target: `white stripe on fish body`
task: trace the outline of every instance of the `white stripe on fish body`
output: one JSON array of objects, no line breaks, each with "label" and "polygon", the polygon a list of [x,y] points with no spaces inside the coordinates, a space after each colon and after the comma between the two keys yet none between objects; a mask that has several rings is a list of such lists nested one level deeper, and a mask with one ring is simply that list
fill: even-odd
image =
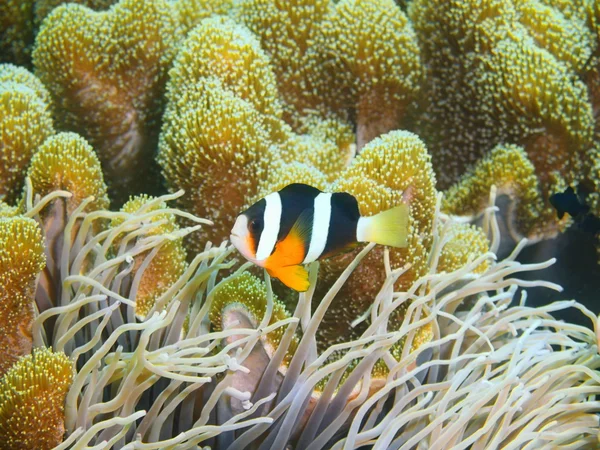
[{"label": "white stripe on fish body", "polygon": [[256,260],[260,261],[264,260],[270,256],[276,244],[281,222],[282,208],[281,198],[278,192],[275,192],[265,197],[266,204],[263,221],[264,227],[259,242],[256,254]]},{"label": "white stripe on fish body", "polygon": [[331,193],[320,193],[315,197],[314,204],[314,210],[312,231],[311,235],[309,248],[303,263],[304,264],[312,262],[318,259],[324,251],[329,233],[329,229],[331,216]]}]

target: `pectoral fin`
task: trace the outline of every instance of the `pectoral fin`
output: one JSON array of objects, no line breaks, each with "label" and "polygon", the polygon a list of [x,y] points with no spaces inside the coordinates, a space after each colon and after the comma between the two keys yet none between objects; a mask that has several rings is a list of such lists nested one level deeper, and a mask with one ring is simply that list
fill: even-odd
[{"label": "pectoral fin", "polygon": [[314,214],[312,208],[308,208],[303,210],[290,230],[290,234],[295,236],[299,239],[306,243],[309,242],[311,237],[313,224],[313,218]]},{"label": "pectoral fin", "polygon": [[268,273],[272,276],[278,279],[287,286],[299,292],[303,292],[309,289],[308,271],[301,265],[292,265],[290,266],[286,266],[267,269]]},{"label": "pectoral fin", "polygon": [[268,270],[273,267],[281,267],[294,266],[299,264],[304,260],[312,231],[312,210],[305,210],[299,217],[286,237],[277,243],[274,251],[267,261],[265,266]]}]

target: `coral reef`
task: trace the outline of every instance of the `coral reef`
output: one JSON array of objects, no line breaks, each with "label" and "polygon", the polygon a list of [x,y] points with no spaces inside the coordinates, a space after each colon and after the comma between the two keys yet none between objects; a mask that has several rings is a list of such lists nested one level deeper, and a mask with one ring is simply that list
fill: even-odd
[{"label": "coral reef", "polygon": [[48,92],[36,77],[24,69],[10,64],[1,64],[0,69],[0,199],[9,203],[14,202],[22,190],[26,171],[32,156],[45,139],[54,133]]},{"label": "coral reef", "polygon": [[45,104],[47,108],[51,110],[52,107],[50,94],[44,85],[38,78],[25,68],[11,64],[0,64],[0,83],[16,83],[11,86],[16,89],[15,84],[22,85],[34,91],[38,99],[40,99]]},{"label": "coral reef", "polygon": [[274,76],[269,65],[268,59],[248,30],[223,17],[204,20],[186,39],[174,63],[167,90],[168,104],[160,139],[158,160],[162,167],[169,187],[174,190],[183,189],[188,193],[181,201],[180,206],[191,213],[214,220],[217,225],[206,232],[192,249],[199,252],[207,238],[216,243],[227,238],[235,218],[247,200],[257,192],[257,180],[263,179],[272,160],[271,139],[277,135],[281,112],[278,102]]},{"label": "coral reef", "polygon": [[[168,2],[162,0],[142,1],[129,0],[120,2],[106,12],[95,12],[77,4],[62,5],[53,10],[43,23],[37,36],[33,53],[33,62],[37,73],[50,91],[56,108],[57,127],[76,131],[89,141],[98,153],[108,183],[111,199],[118,204],[126,200],[127,194],[159,189],[160,185],[156,176],[158,171],[153,158],[163,105],[163,97],[167,71],[172,60],[179,35],[178,26]],[[144,177],[136,176],[135,170],[146,172]]]},{"label": "coral reef", "polygon": [[[448,188],[498,145],[520,145],[535,169],[541,202],[539,217],[520,217],[520,208],[512,208],[515,234],[541,240],[565,229],[566,223],[550,216],[549,196],[571,185],[595,186],[593,160],[588,157],[593,147],[596,125],[598,19],[597,8],[587,2],[486,0],[458,3],[423,0],[395,3],[390,0],[306,1],[276,2],[269,0],[226,1],[198,0],[119,2],[106,12],[96,12],[78,5],[59,5],[61,1],[35,1],[29,9],[38,22],[53,9],[36,39],[35,68],[53,94],[58,128],[76,131],[90,141],[102,160],[112,200],[121,205],[130,194],[161,192],[153,156],[164,105],[170,104],[164,134],[180,128],[178,100],[183,91],[208,77],[217,77],[225,88],[255,108],[268,135],[272,171],[264,171],[241,204],[237,200],[231,208],[243,206],[284,179],[311,181],[320,186],[335,181],[354,153],[354,142],[359,152],[370,140],[400,126],[417,132],[430,149],[439,188]],[[201,187],[201,180],[185,183],[175,179],[166,156],[159,157],[170,189]],[[82,3],[98,11],[107,8],[112,1],[90,0]],[[191,212],[217,218],[191,203],[179,205]],[[167,72],[178,52],[169,87],[170,94],[164,95]],[[147,181],[130,175],[135,164],[149,174]],[[472,215],[472,210],[454,205],[453,214]],[[216,230],[209,238],[222,240],[227,234]],[[83,24],[75,32],[68,28],[75,22]],[[485,204],[487,195],[482,193],[478,203]],[[174,150],[160,146],[164,155]]]},{"label": "coral reef", "polygon": [[74,133],[64,132],[55,135],[47,139],[32,158],[27,174],[31,181],[33,190],[43,196],[57,190],[67,191],[72,195],[67,199],[66,213],[71,214],[87,197],[94,197],[88,205],[91,210],[108,207],[108,199],[102,173],[98,159],[91,146],[80,136]]},{"label": "coral reef", "polygon": [[[460,215],[476,215],[485,208],[491,187],[496,186],[498,194],[505,194],[513,199],[514,214],[509,214],[508,228],[517,241],[522,235],[543,235],[547,226],[554,227],[558,224],[562,229],[570,222],[567,215],[562,220],[556,219],[556,211],[544,199],[534,165],[530,161],[522,147],[510,144],[497,146],[462,176],[461,180],[447,190],[444,200],[444,210],[451,214]],[[561,191],[565,188],[563,184]]]},{"label": "coral reef", "polygon": [[332,2],[299,0],[288,2],[274,2],[266,0],[247,0],[236,3],[232,15],[257,34],[263,47],[271,59],[284,107],[284,118],[298,132],[310,132],[310,123],[317,111],[324,117],[344,124],[351,120],[355,121],[357,129],[357,145],[359,149],[372,139],[399,126],[408,106],[419,90],[423,71],[416,36],[404,12],[395,6],[392,1],[369,0]]},{"label": "coral reef", "polygon": [[185,32],[192,29],[204,19],[213,15],[225,15],[233,7],[233,0],[173,0],[172,5],[178,17],[178,21]]},{"label": "coral reef", "polygon": [[[261,50],[258,40],[244,27],[227,18],[208,18],[191,32],[183,43],[171,71],[167,92],[168,103],[160,139],[158,160],[171,190],[184,189],[188,194],[180,200],[179,206],[192,213],[216,221],[215,226],[189,243],[194,251],[200,251],[206,239],[217,243],[227,238],[235,218],[243,208],[267,190],[284,181],[292,179],[287,172],[296,173],[298,179],[313,182],[323,187],[348,163],[352,149],[349,143],[348,130],[337,122],[324,120],[312,123],[313,135],[296,135],[283,120],[275,78],[268,56]],[[298,161],[302,161],[304,167],[294,167]]]},{"label": "coral reef", "polygon": [[[536,139],[548,135],[547,139],[554,140],[556,155],[575,153],[590,137],[591,118],[584,84],[578,81],[570,82],[570,74],[554,55],[539,45],[540,41],[530,36],[528,28],[520,23],[521,13],[512,1],[495,1],[455,3],[419,0],[411,3],[409,10],[421,45],[428,70],[426,116],[425,126],[429,120],[432,126],[427,128],[435,166],[445,168],[440,173],[442,186],[446,186],[463,173],[464,169],[499,142],[524,144],[529,155],[536,154]],[[580,64],[586,60],[591,52],[588,46],[585,53],[565,49],[565,53],[581,59]],[[530,7],[539,2],[521,2]],[[557,10],[554,19],[562,16]],[[583,45],[580,38],[576,45]]]},{"label": "coral reef", "polygon": [[392,0],[343,0],[335,4],[335,8],[324,20],[314,45],[325,76],[321,80],[321,91],[326,93],[329,106],[340,112],[350,110],[356,124],[357,146],[359,150],[371,140],[391,130],[399,128],[407,109],[420,90],[420,81],[423,71],[417,39],[410,22],[404,12],[397,7]]},{"label": "coral reef", "polygon": [[0,380],[0,441],[3,448],[25,448],[50,449],[62,443],[65,431],[64,422],[64,402],[73,378],[72,363],[63,352],[55,352],[46,348],[38,348],[32,353],[19,359],[14,365]]},{"label": "coral reef", "polygon": [[275,2],[268,0],[244,0],[236,3],[231,15],[238,21],[245,24],[258,38],[263,49],[269,55],[283,104],[284,117],[296,129],[301,129],[303,117],[310,114],[310,110],[317,108],[322,104],[315,81],[310,73],[316,70],[312,41],[320,31],[321,23],[332,8],[332,3],[326,0],[296,0],[288,2]]},{"label": "coral reef", "polygon": [[173,69],[169,75],[169,85],[167,97],[172,103],[176,103],[183,93],[203,78],[212,77],[218,78],[226,89],[230,90],[238,97],[249,103],[259,114],[264,115],[266,121],[270,117],[277,120],[282,114],[274,75],[271,69],[269,58],[260,47],[258,40],[244,27],[225,17],[216,17],[205,20],[187,36],[177,56]]},{"label": "coral reef", "polygon": [[74,3],[79,4],[96,11],[100,11],[108,9],[113,4],[117,3],[117,0],[41,0],[34,0],[34,5],[35,23],[39,26],[45,17],[47,17],[54,8],[66,3]]},{"label": "coral reef", "polygon": [[[486,253],[489,249],[489,241],[483,230],[469,224],[453,223],[447,231],[447,240],[440,253],[437,265],[437,270],[441,273],[449,273],[458,270],[470,263],[477,257]],[[483,273],[488,267],[488,263],[484,262],[473,269],[473,273]]]},{"label": "coral reef", "polygon": [[30,58],[35,34],[40,23],[50,12],[54,8],[64,3],[78,3],[96,10],[105,9],[116,2],[116,0],[6,0],[0,6],[0,62],[10,62],[26,66],[30,65]]},{"label": "coral reef", "polygon": [[[459,179],[468,168],[490,152],[498,145],[519,144],[534,168],[536,180],[528,189],[537,189],[542,204],[535,205],[540,215],[520,216],[521,208],[515,208],[516,217],[511,221],[519,227],[515,233],[537,239],[552,236],[564,229],[564,223],[548,214],[550,194],[563,191],[566,186],[586,182],[582,176],[593,141],[595,123],[589,89],[593,85],[583,77],[599,42],[588,24],[590,18],[582,1],[573,3],[532,1],[518,2],[500,0],[457,2],[415,0],[408,9],[423,51],[427,72],[420,110],[424,112],[416,116],[415,127],[425,139],[431,151],[440,186],[446,188]],[[452,205],[454,213],[469,214],[468,210]],[[507,185],[507,179],[500,177],[489,182]],[[486,202],[487,193],[480,192],[479,202]],[[519,193],[521,186],[510,186],[513,192]],[[460,183],[463,189],[469,181],[461,178]],[[471,202],[477,201],[473,192]]]},{"label": "coral reef", "polygon": [[31,352],[32,346],[32,328],[34,316],[34,296],[36,285],[36,278],[45,265],[44,243],[39,226],[31,219],[17,216],[9,218],[0,218],[0,375],[4,374],[18,358]]},{"label": "coral reef", "polygon": [[33,10],[34,0],[6,0],[0,6],[0,62],[11,62],[22,65],[28,62],[34,35],[33,28]]},{"label": "coral reef", "polygon": [[207,239],[217,243],[227,237],[235,218],[249,197],[257,193],[257,180],[263,179],[271,161],[268,133],[261,123],[261,116],[250,104],[223,87],[219,79],[210,78],[201,80],[177,99],[177,111],[167,112],[161,138],[159,159],[171,189],[184,189],[187,195],[181,199],[179,204],[182,208],[195,214],[207,217],[217,222],[215,226],[203,231],[200,239],[191,244],[193,251],[199,251]]},{"label": "coral reef", "polygon": [[14,206],[9,205],[4,202],[0,202],[0,218],[7,218],[14,217],[18,215],[19,215],[19,208]]}]

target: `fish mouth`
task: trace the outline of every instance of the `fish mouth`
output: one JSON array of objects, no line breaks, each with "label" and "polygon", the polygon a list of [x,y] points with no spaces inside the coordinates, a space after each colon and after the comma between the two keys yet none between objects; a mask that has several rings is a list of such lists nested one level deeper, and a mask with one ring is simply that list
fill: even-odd
[{"label": "fish mouth", "polygon": [[238,234],[232,233],[230,234],[230,238],[234,237],[239,238],[240,236]]}]

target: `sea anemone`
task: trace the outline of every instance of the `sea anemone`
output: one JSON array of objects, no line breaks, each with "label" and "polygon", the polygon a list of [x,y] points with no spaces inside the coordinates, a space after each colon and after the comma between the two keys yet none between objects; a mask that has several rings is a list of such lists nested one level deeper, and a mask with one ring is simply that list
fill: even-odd
[{"label": "sea anemone", "polygon": [[[80,220],[76,219],[68,226],[68,220],[82,210],[87,211],[108,207],[108,199],[99,160],[90,145],[80,136],[74,133],[60,133],[46,140],[32,159],[28,172],[28,185],[21,202],[21,209],[28,211],[27,216],[37,215],[43,230],[46,245],[45,250],[47,262],[36,292],[37,310],[42,311],[59,304],[63,288],[60,278],[60,273],[65,270],[63,258],[65,247],[73,242],[81,224]],[[32,207],[35,200],[38,208]],[[103,225],[96,224],[96,228]],[[37,197],[33,198],[34,192]],[[41,202],[43,196],[45,201]]]},{"label": "sea anemone", "polygon": [[[396,282],[397,287],[407,288],[419,277],[425,275],[429,249],[432,243],[431,235],[437,198],[434,175],[425,145],[416,135],[403,131],[393,131],[367,144],[359,155],[333,185],[335,191],[348,192],[357,198],[361,215],[370,216],[402,203],[408,204],[410,208],[408,247],[400,249],[394,249],[389,253],[391,269],[406,268]],[[333,332],[336,342],[344,338],[344,331],[355,332],[347,326],[357,317],[365,313],[378,291],[383,287],[386,277],[383,248],[376,248],[366,256],[364,261],[354,272],[342,289],[343,295],[337,297],[329,310],[327,320],[337,324],[337,332]],[[323,263],[323,278],[326,286],[334,282],[359,250],[332,258]]]},{"label": "sea anemone", "polygon": [[[186,268],[186,252],[183,246],[182,238],[176,236],[180,228],[176,222],[176,216],[168,210],[166,203],[162,202],[157,203],[154,198],[142,195],[130,199],[120,210],[126,213],[134,213],[139,210],[145,210],[148,215],[145,236],[172,236],[159,246],[135,256],[130,274],[132,278],[132,289],[135,293],[135,312],[137,317],[143,319],[152,308],[157,299],[161,297],[182,274]],[[120,239],[122,235],[118,234],[113,245],[115,253],[124,251],[117,247],[122,246],[128,247],[135,246],[137,239],[127,242]],[[111,228],[122,231],[123,217],[117,217],[111,221]],[[155,211],[163,211],[163,214],[154,214]]]},{"label": "sea anemone", "polygon": [[[268,289],[264,282],[247,272],[243,272],[238,276],[233,276],[224,280],[215,290],[209,317],[214,331],[220,331],[232,328],[257,328],[265,315],[267,308],[272,308],[270,322],[266,325],[272,325],[280,321],[288,319],[290,315],[287,310],[285,304],[278,300]],[[273,332],[261,337],[261,342],[268,360],[273,359],[284,335],[284,328],[277,328]],[[284,371],[295,351],[297,344],[297,339],[294,335],[280,369]],[[245,375],[259,380],[261,372],[260,368],[256,367]],[[235,339],[228,339],[224,343],[230,343]],[[248,389],[253,389],[257,386],[248,386]],[[273,295],[272,299],[266,298]]]},{"label": "sea anemone", "polygon": [[[433,445],[442,437],[453,446],[540,442],[576,443],[582,448],[595,441],[600,405],[592,398],[599,387],[598,318],[574,302],[561,302],[538,309],[525,306],[525,293],[517,306],[509,307],[520,287],[537,286],[561,289],[553,283],[520,281],[515,273],[545,268],[553,262],[525,266],[514,260],[523,245],[504,261],[496,262],[492,251],[451,258],[453,245],[474,239],[480,232],[434,210],[431,228],[432,243],[424,274],[400,292],[393,285],[407,268],[390,269],[384,252],[385,285],[373,297],[373,307],[350,326],[363,323],[362,331],[348,340],[323,348],[318,331],[327,325],[323,318],[348,279],[373,248],[372,244],[362,250],[323,296],[312,289],[300,295],[292,313],[273,295],[268,275],[264,283],[247,272],[248,263],[222,280],[218,272],[231,268],[231,248],[209,248],[198,254],[168,290],[157,297],[145,316],[136,318],[136,293],[130,280],[149,268],[156,251],[173,233],[155,234],[164,210],[156,207],[174,196],[138,201],[139,208],[115,213],[101,210],[80,215],[84,223],[111,217],[119,221],[117,229],[78,235],[83,241],[72,246],[74,263],[62,279],[67,288],[62,305],[44,311],[35,321],[33,332],[36,342],[66,353],[78,368],[65,400],[66,445],[136,448],[189,448],[200,444],[220,448],[284,448],[289,444],[304,448],[353,448],[369,444],[379,448],[411,448],[418,440]],[[549,313],[574,305],[594,321],[594,330],[554,320]],[[493,208],[488,208],[483,225],[492,250],[499,246]],[[148,263],[133,276],[134,260],[145,253]],[[56,319],[52,339],[42,332],[49,319]],[[311,283],[318,284],[318,262],[310,267]],[[81,273],[82,252],[93,262]],[[179,239],[195,228],[177,231]],[[116,245],[115,239],[131,242],[130,246]],[[460,428],[445,419],[457,417]]]}]

